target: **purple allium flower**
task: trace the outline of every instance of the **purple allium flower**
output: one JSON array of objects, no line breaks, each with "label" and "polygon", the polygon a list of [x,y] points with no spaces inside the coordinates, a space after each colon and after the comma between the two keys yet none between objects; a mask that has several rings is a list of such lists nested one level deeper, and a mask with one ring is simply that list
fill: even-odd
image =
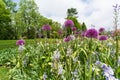
[{"label": "purple allium flower", "polygon": [[25,41],[21,39],[22,40],[17,40],[16,43],[16,45],[24,45],[25,43]]},{"label": "purple allium flower", "polygon": [[76,31],[78,29],[75,27],[71,27],[72,31]]},{"label": "purple allium flower", "polygon": [[100,35],[102,36],[99,36],[99,40],[103,41],[108,39],[108,37],[104,35]]},{"label": "purple allium flower", "polygon": [[106,29],[102,27],[99,29],[99,33],[103,32],[103,31]]},{"label": "purple allium flower", "polygon": [[99,40],[103,41],[108,39],[108,37],[104,35],[100,35],[102,36],[99,36]]},{"label": "purple allium flower", "polygon": [[80,32],[75,32],[76,35],[80,34],[78,33]]},{"label": "purple allium flower", "polygon": [[74,22],[71,20],[66,20],[64,24],[65,27],[73,27],[74,26]]},{"label": "purple allium flower", "polygon": [[64,32],[62,30],[58,30],[58,34],[62,34]]},{"label": "purple allium flower", "polygon": [[64,37],[64,42],[69,42],[71,39],[71,37],[69,36],[65,38]]},{"label": "purple allium flower", "polygon": [[51,30],[51,26],[47,24],[42,26],[42,30],[49,31]]},{"label": "purple allium flower", "polygon": [[86,34],[85,35],[86,31],[83,31],[81,34],[81,35],[83,38]]},{"label": "purple allium flower", "polygon": [[97,38],[98,36],[98,31],[95,29],[91,29],[93,28],[90,29],[85,32],[85,36],[89,38]]}]

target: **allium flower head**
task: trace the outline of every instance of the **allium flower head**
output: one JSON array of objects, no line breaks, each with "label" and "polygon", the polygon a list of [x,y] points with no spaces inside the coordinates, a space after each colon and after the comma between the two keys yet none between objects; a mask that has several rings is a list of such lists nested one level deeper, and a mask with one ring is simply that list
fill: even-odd
[{"label": "allium flower head", "polygon": [[65,38],[64,37],[64,42],[69,42],[71,39],[71,37],[69,36]]},{"label": "allium flower head", "polygon": [[72,31],[76,31],[78,29],[75,27],[71,27]]},{"label": "allium flower head", "polygon": [[75,40],[75,36],[73,35],[69,35],[71,36],[66,36],[68,37],[64,38],[64,42],[68,42],[72,40]]},{"label": "allium flower head", "polygon": [[74,22],[71,20],[66,20],[64,24],[65,27],[73,27],[74,26]]},{"label": "allium flower head", "polygon": [[25,41],[21,39],[22,40],[17,40],[16,43],[16,45],[24,45],[25,43]]},{"label": "allium flower head", "polygon": [[80,34],[78,33],[80,32],[75,32],[76,35]]},{"label": "allium flower head", "polygon": [[42,30],[49,31],[51,30],[51,26],[47,24],[42,26]]},{"label": "allium flower head", "polygon": [[104,35],[101,35],[99,38],[99,40],[103,41],[108,39],[108,37]]},{"label": "allium flower head", "polygon": [[82,38],[83,36],[84,38],[86,31],[83,31],[81,34]]},{"label": "allium flower head", "polygon": [[86,31],[85,36],[89,38],[97,38],[98,36],[98,31],[95,29],[90,29]]},{"label": "allium flower head", "polygon": [[64,32],[62,30],[58,30],[58,34],[62,34]]},{"label": "allium flower head", "polygon": [[103,31],[106,29],[102,27],[99,29],[99,33],[103,32]]}]

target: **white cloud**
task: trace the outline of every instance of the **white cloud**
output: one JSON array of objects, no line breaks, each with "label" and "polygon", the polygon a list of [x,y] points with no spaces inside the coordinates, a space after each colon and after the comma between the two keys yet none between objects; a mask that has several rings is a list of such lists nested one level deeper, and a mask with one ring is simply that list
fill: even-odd
[{"label": "white cloud", "polygon": [[120,4],[120,1],[118,0],[35,0],[38,6],[39,6],[39,10],[42,15],[59,22],[63,24],[65,20],[67,9],[72,7],[77,9],[78,13],[79,13],[78,16],[79,16],[78,19],[80,23],[85,22],[88,28],[89,27],[91,26],[91,24],[96,26],[97,29],[101,27],[105,27],[106,29],[113,28],[113,7],[111,7],[117,3]]}]

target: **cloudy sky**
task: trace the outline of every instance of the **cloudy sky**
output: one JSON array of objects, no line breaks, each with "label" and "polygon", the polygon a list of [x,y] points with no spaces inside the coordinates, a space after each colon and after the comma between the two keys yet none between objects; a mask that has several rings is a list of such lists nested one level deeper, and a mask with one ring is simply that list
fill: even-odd
[{"label": "cloudy sky", "polygon": [[68,8],[72,8],[72,7],[77,9],[78,13],[78,19],[80,23],[85,22],[88,28],[89,27],[90,29],[91,25],[95,25],[95,28],[105,27],[107,29],[112,29],[113,27],[113,5],[118,4],[120,4],[120,0],[35,0],[35,1],[39,7],[39,10],[41,14],[42,15],[46,17],[55,20],[53,21],[57,21],[63,24],[65,20],[64,18],[66,17],[66,13]]}]

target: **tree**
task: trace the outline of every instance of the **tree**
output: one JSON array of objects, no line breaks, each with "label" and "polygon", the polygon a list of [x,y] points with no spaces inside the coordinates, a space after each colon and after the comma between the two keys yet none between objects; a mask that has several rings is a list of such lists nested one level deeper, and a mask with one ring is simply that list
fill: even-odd
[{"label": "tree", "polygon": [[[17,28],[21,30],[19,33],[21,37],[23,34],[26,34],[27,38],[33,38],[34,37],[35,39],[36,35],[36,30],[38,26],[37,22],[38,23],[39,14],[40,15],[38,11],[38,8],[35,2],[33,1],[35,0],[20,0],[19,8],[17,14],[18,16],[19,14],[19,19],[15,21],[19,22],[15,25],[19,26]],[[33,31],[31,34],[31,29]]]},{"label": "tree", "polygon": [[1,13],[0,18],[0,39],[12,39],[13,37],[13,33],[14,35],[13,27],[12,29],[10,22],[11,24],[10,11],[10,10],[6,8],[6,7],[5,3],[1,0],[0,1],[0,15]]},{"label": "tree", "polygon": [[87,28],[84,22],[83,22],[81,26],[82,27],[82,31],[85,31]]},{"label": "tree", "polygon": [[16,27],[15,22],[15,15],[17,11],[17,7],[16,9],[17,5],[17,3],[16,3],[11,0],[3,0],[6,5],[6,7],[10,12],[10,16],[11,20],[10,24],[14,32],[13,35],[13,39],[17,39]]},{"label": "tree", "polygon": [[72,16],[73,18],[73,16],[77,18],[77,16],[76,16],[78,13],[76,9],[77,8],[69,8],[67,11],[67,16]]},{"label": "tree", "polygon": [[7,9],[8,9],[12,12],[11,13],[18,11],[16,9],[17,4],[11,0],[3,0],[6,5]]}]

